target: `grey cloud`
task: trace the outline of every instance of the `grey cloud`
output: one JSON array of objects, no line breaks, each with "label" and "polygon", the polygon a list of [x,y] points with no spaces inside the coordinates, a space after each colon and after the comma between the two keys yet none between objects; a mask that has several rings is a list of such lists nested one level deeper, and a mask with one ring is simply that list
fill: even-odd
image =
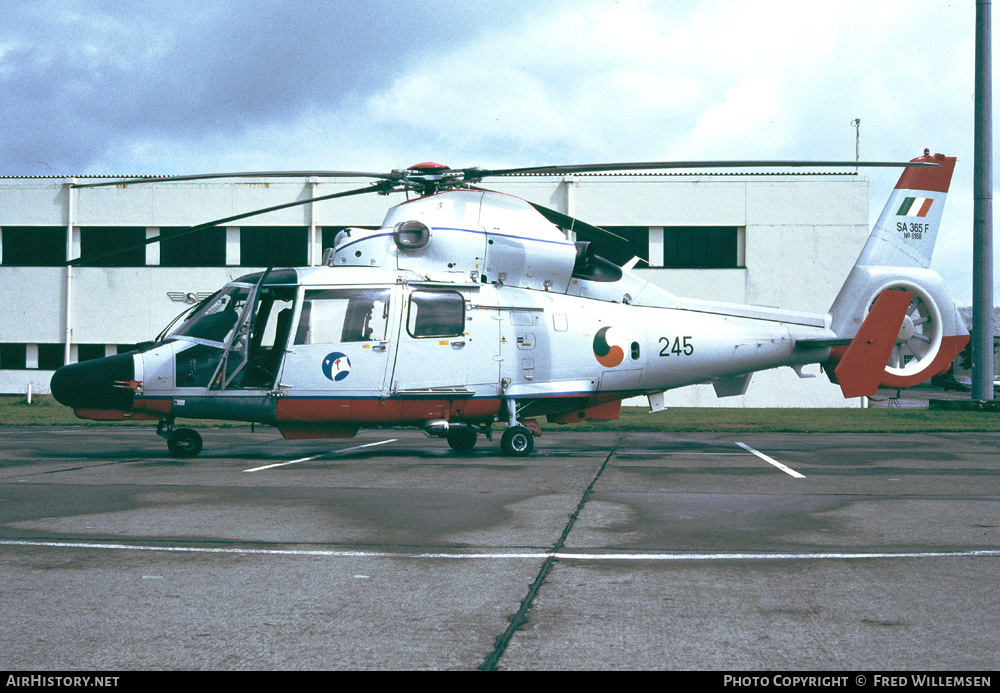
[{"label": "grey cloud", "polygon": [[497,24],[508,25],[534,8],[531,4],[509,0],[474,3],[451,0],[423,3],[334,0],[297,3],[268,0],[217,0],[210,2],[15,2],[0,7],[0,124],[4,143],[0,151],[0,175],[80,173],[113,142],[159,135],[193,140],[216,133],[233,133],[264,123],[280,122],[313,109],[334,107],[364,97],[406,71],[407,64],[470,40]]}]

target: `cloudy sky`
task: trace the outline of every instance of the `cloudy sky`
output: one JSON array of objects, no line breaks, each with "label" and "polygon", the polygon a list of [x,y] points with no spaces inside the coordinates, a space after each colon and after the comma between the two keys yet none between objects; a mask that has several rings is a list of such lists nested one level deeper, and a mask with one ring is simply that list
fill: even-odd
[{"label": "cloudy sky", "polygon": [[[637,160],[716,159],[854,159],[856,118],[860,118],[861,158],[907,160],[929,149],[959,156],[935,261],[960,304],[971,302],[972,186],[975,0],[901,0],[814,2],[767,0],[364,0],[152,0],[2,0],[0,15],[0,175],[158,174],[242,170],[387,170],[430,159],[456,166],[493,167]],[[873,216],[877,215],[898,174],[870,170]]]}]

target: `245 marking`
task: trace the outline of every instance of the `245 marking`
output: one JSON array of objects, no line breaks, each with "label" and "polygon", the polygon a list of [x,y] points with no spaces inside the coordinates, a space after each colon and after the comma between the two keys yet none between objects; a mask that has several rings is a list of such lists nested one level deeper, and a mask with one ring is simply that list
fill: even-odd
[{"label": "245 marking", "polygon": [[672,344],[670,337],[660,337],[658,341],[664,344],[659,353],[660,357],[669,357],[671,354],[689,356],[694,353],[694,346],[692,342],[693,336],[674,337]]}]

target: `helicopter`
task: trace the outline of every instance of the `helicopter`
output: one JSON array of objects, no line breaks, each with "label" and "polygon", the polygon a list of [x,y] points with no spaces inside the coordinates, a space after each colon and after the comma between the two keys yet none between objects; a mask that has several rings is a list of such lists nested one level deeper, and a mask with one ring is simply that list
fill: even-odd
[{"label": "helicopter", "polygon": [[[331,176],[375,179],[364,187],[248,212],[188,228],[188,232],[299,204],[363,194],[407,192],[407,200],[390,208],[378,229],[347,228],[339,233],[320,266],[271,268],[237,278],[190,307],[153,340],[130,352],[63,366],[51,378],[51,394],[80,418],[107,421],[134,419],[158,420],[157,432],[175,457],[195,457],[204,447],[199,432],[176,424],[176,418],[244,421],[275,426],[285,439],[346,438],[367,427],[416,426],[458,451],[472,451],[481,435],[492,441],[495,423],[504,424],[499,446],[506,456],[530,455],[543,418],[556,424],[618,419],[623,399],[645,395],[651,411],[663,410],[666,390],[710,382],[720,398],[746,393],[753,372],[788,366],[804,379],[803,366],[817,363],[847,398],[875,395],[878,386],[909,387],[945,371],[970,338],[940,276],[929,267],[956,158],[926,151],[908,162],[647,162],[493,169],[455,169],[432,161],[387,173],[340,171],[192,175],[154,178],[158,182],[249,176]],[[591,241],[624,240],[611,232],[524,199],[478,187],[484,178],[502,175],[749,166],[816,166],[900,166],[904,169],[875,226],[828,313],[822,314],[681,298],[596,254]],[[137,178],[75,185],[139,185],[151,179]]]}]

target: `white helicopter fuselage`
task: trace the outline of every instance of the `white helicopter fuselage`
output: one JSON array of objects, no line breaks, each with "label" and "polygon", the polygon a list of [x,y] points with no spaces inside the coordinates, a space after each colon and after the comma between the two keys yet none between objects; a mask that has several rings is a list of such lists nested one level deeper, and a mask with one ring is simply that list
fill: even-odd
[{"label": "white helicopter fuselage", "polygon": [[[711,382],[720,397],[744,394],[752,372],[787,366],[803,377],[801,366],[819,362],[848,398],[873,393],[880,383],[908,387],[946,369],[969,337],[939,277],[927,268],[955,159],[927,153],[913,162],[932,162],[938,169],[917,169],[903,173],[864,251],[827,315],[680,298],[601,257],[558,227],[571,219],[506,194],[466,188],[426,195],[391,208],[379,230],[343,229],[319,267],[280,268],[238,278],[194,308],[172,332],[136,352],[64,367],[53,376],[52,393],[84,419],[154,418],[173,453],[190,456],[201,450],[201,439],[191,429],[172,429],[175,418],[243,420],[273,425],[287,438],[347,437],[368,426],[416,425],[463,451],[471,448],[480,432],[490,436],[496,420],[508,424],[501,445],[507,454],[528,454],[540,429],[534,416],[558,423],[617,418],[622,400],[647,395],[651,411],[661,409],[665,390]],[[909,233],[912,214],[919,214],[924,233]]]}]

